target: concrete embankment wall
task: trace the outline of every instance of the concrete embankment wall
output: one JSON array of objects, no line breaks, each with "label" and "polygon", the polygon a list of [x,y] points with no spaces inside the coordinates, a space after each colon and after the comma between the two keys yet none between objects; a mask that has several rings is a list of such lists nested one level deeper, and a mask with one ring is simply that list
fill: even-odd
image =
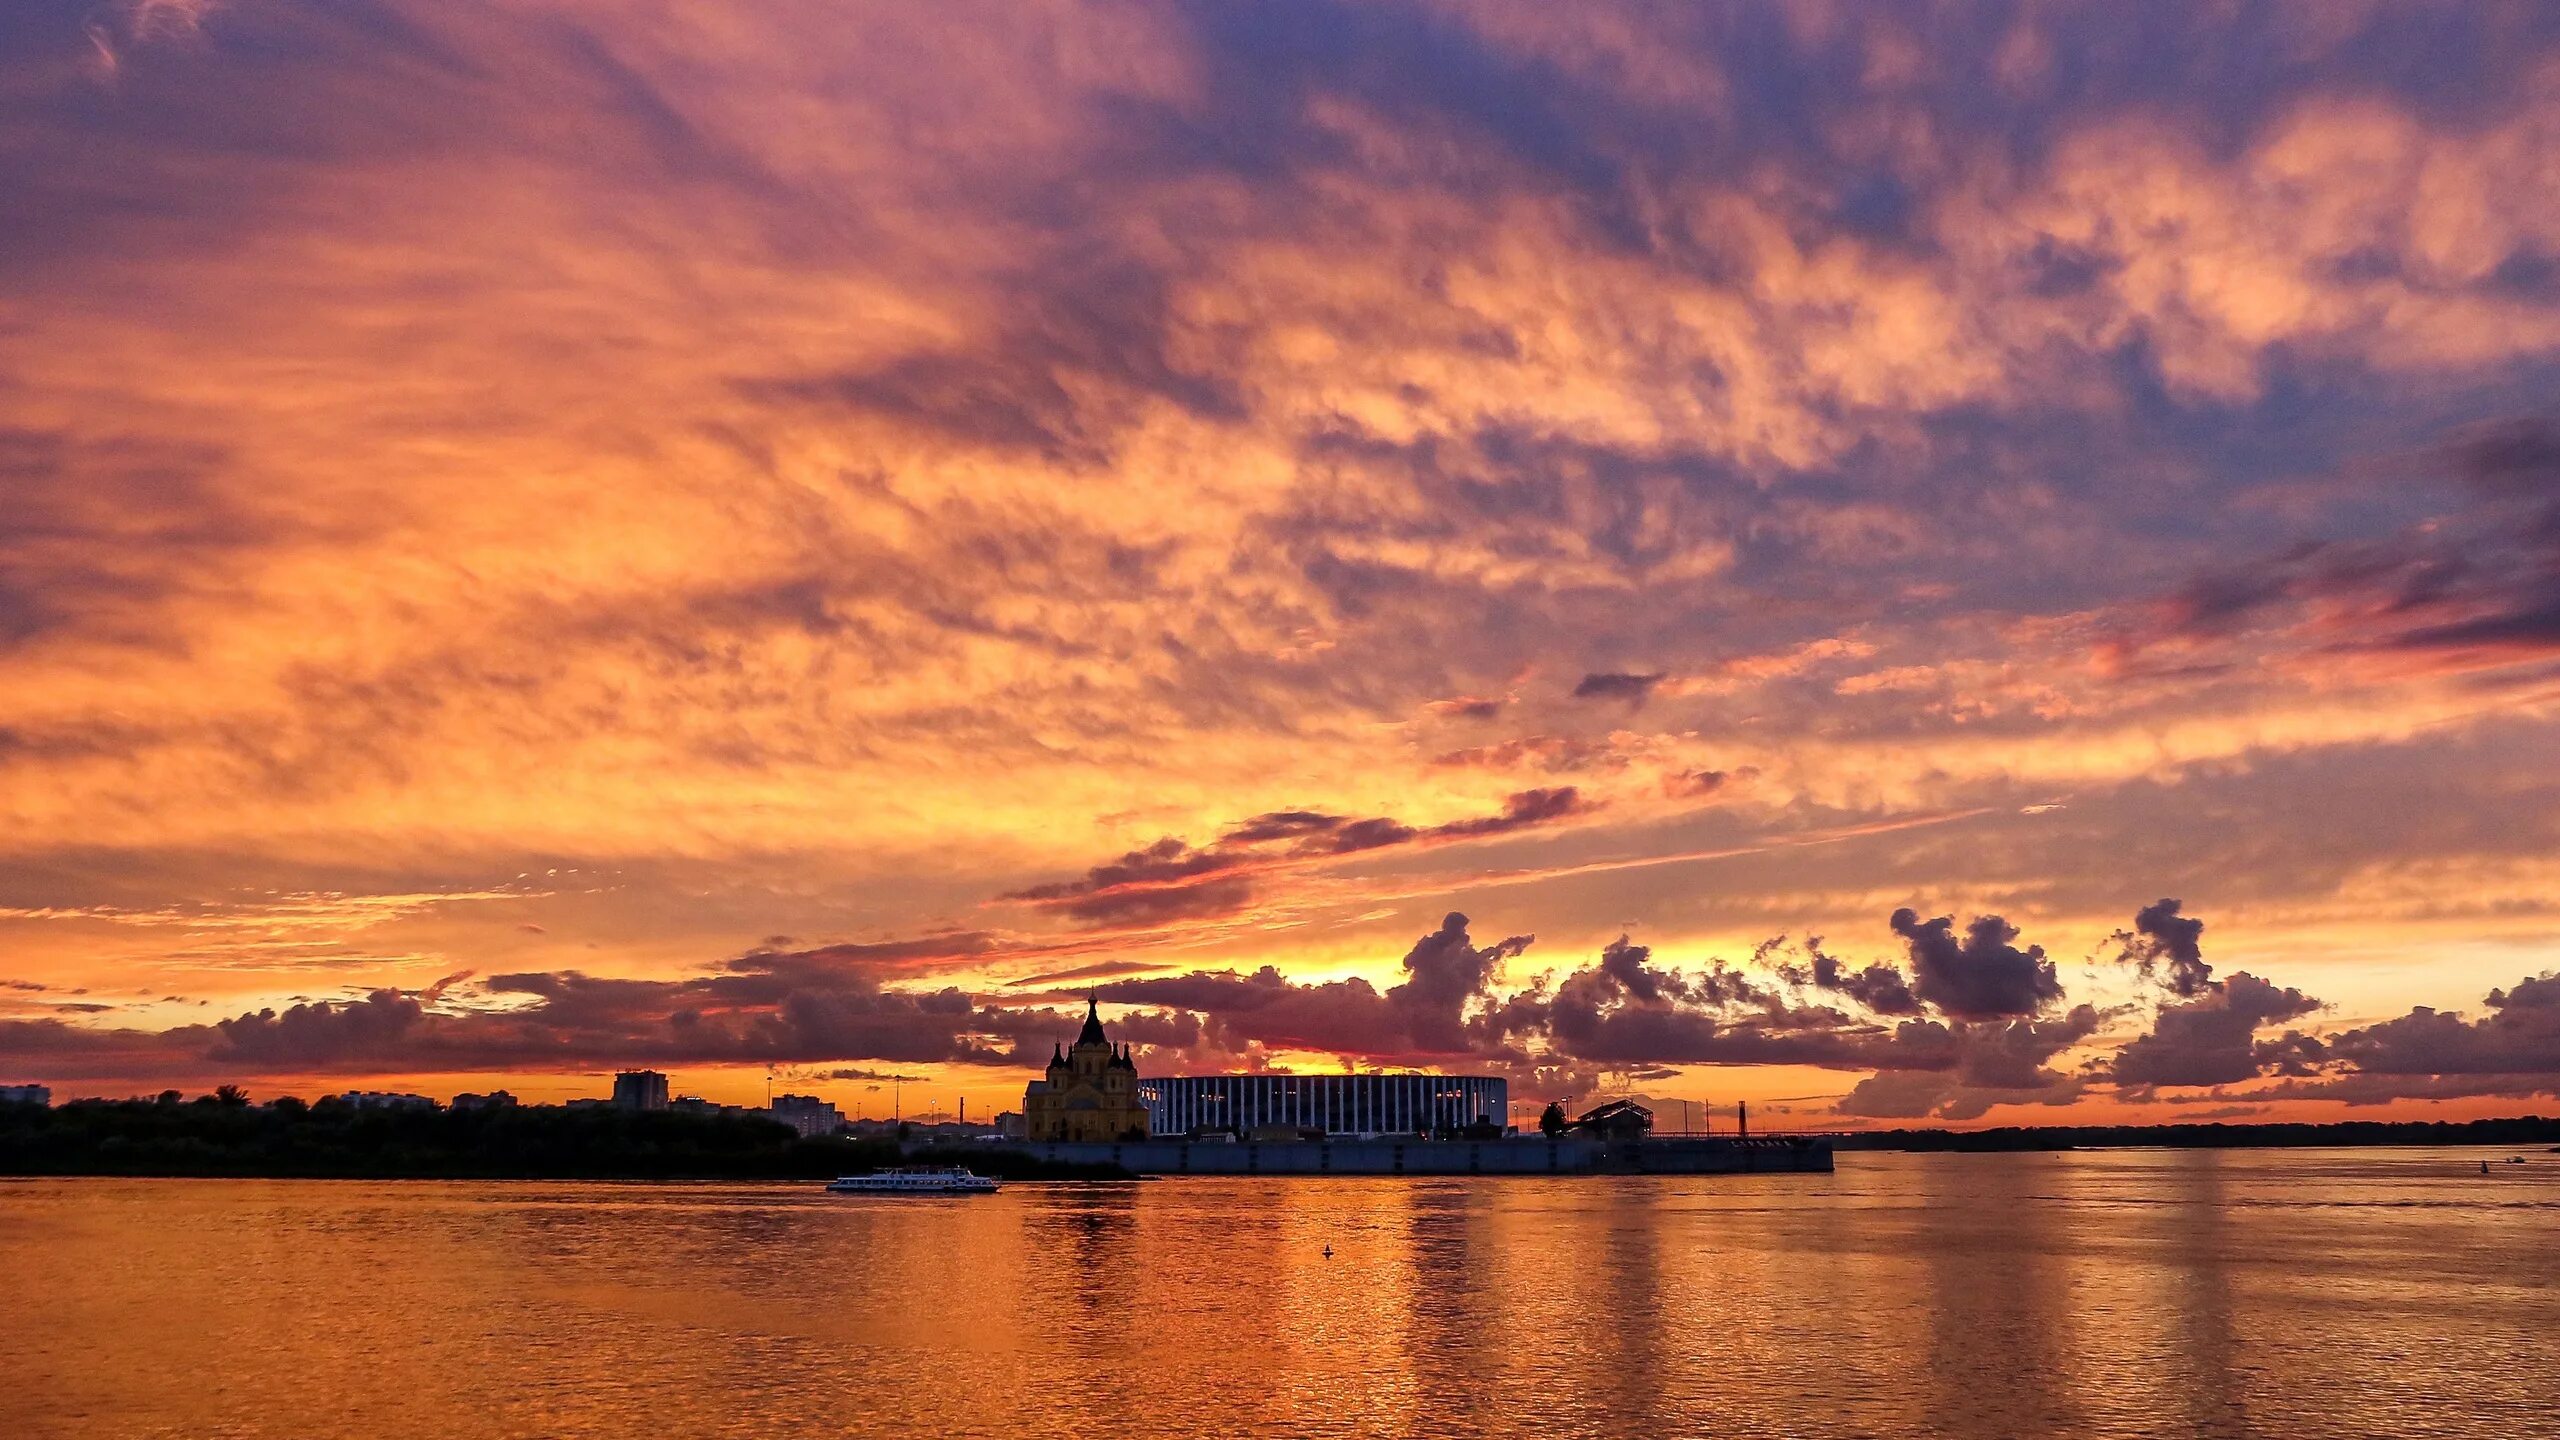
[{"label": "concrete embankment wall", "polygon": [[1639,1141],[1616,1167],[1638,1173],[1830,1173],[1834,1170],[1832,1142],[1826,1138],[1769,1137],[1760,1139],[1667,1138]]},{"label": "concrete embankment wall", "polygon": [[1083,1164],[1113,1164],[1141,1175],[1514,1175],[1620,1173],[1828,1173],[1833,1167],[1829,1141],[1684,1139],[1608,1142],[1582,1137],[1517,1137],[1482,1141],[1393,1138],[1292,1141],[1198,1142],[1172,1138],[1102,1144],[1020,1143],[1016,1148],[1044,1160]]}]

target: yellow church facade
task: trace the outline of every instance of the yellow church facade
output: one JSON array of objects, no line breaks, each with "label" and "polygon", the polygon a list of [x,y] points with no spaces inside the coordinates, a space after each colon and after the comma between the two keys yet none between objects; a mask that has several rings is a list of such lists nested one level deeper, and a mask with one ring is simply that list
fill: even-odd
[{"label": "yellow church facade", "polygon": [[1032,1141],[1103,1143],[1148,1136],[1148,1114],[1138,1094],[1138,1076],[1129,1053],[1108,1041],[1099,1018],[1097,1004],[1089,998],[1087,1017],[1073,1046],[1054,1052],[1043,1079],[1028,1084],[1023,1105],[1024,1133]]}]

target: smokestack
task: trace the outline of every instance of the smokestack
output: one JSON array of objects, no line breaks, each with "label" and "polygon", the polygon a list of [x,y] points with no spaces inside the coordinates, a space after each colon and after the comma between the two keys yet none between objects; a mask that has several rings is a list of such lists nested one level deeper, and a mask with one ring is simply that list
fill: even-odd
[{"label": "smokestack", "polygon": [[1737,1102],[1737,1113],[1738,1138],[1748,1139],[1748,1125],[1747,1102]]}]

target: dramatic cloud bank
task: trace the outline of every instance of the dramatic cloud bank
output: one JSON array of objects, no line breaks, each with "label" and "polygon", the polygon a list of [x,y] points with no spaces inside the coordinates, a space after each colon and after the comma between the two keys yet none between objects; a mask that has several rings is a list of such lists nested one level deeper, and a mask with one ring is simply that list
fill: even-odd
[{"label": "dramatic cloud bank", "polygon": [[[1887,922],[1927,981],[1915,987],[1887,962],[1852,969],[1813,942],[1766,941],[1745,961],[1673,967],[1622,935],[1589,963],[1507,987],[1504,973],[1535,944],[1528,934],[1477,945],[1465,915],[1453,913],[1404,953],[1399,982],[1381,989],[1362,977],[1295,982],[1273,966],[1106,979],[1087,993],[1114,1006],[1116,1032],[1152,1072],[1271,1067],[1283,1056],[1321,1054],[1350,1065],[1456,1068],[1505,1074],[1534,1093],[1579,1095],[1682,1075],[1682,1067],[1787,1066],[1860,1073],[1832,1112],[1848,1119],[1976,1119],[1996,1105],[2069,1105],[2102,1084],[2129,1102],[2158,1102],[2166,1091],[2272,1082],[2251,1094],[2296,1098],[2328,1091],[2353,1104],[2404,1095],[2560,1093],[2560,978],[2531,978],[2487,996],[2488,1016],[2473,1023],[2422,1006],[2401,1018],[2326,1035],[2261,1032],[2320,1011],[2321,1002],[2246,973],[2213,979],[2193,919],[2178,927],[2186,968],[2165,981],[2136,957],[2118,969],[2163,986],[2147,1032],[2066,1070],[2062,1057],[2089,1049],[2115,1011],[2068,1001],[2039,947],[2015,948],[2018,931],[1999,916],[1975,917],[1958,943],[1951,916],[1922,923],[1906,908]],[[662,982],[559,972],[447,977],[418,993],[383,988],[355,1001],[303,1003],[160,1032],[70,1026],[61,1020],[0,1021],[0,1053],[52,1065],[63,1074],[120,1073],[143,1058],[172,1069],[289,1074],[476,1071],[630,1063],[812,1067],[846,1058],[1026,1070],[1078,1022],[1075,1008],[1042,995],[977,995],[959,987],[884,988],[881,961],[840,951],[752,952],[708,976]],[[2142,914],[2176,916],[2180,902],[2165,899]]]}]

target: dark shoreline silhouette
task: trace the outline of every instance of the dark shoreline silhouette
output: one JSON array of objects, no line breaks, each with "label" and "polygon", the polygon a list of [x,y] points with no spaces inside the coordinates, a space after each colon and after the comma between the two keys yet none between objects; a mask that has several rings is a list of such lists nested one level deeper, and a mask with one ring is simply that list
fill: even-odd
[{"label": "dark shoreline silhouette", "polygon": [[2351,1121],[2324,1123],[2182,1123],[2151,1126],[2069,1126],[2007,1127],[1974,1131],[1931,1129],[1856,1132],[1835,1137],[1835,1149],[1985,1152],[2109,1148],[2209,1148],[2370,1147],[2453,1145],[2547,1145],[2560,1141],[2560,1119],[2527,1116],[2462,1122],[2416,1121]]},{"label": "dark shoreline silhouette", "polygon": [[[959,1163],[998,1179],[1127,1179],[1119,1167],[1049,1162],[1004,1145],[904,1146],[890,1138],[802,1138],[785,1125],[746,1117],[590,1108],[511,1106],[477,1110],[360,1108],[332,1101],[257,1106],[207,1097],[189,1102],[80,1100],[56,1107],[0,1104],[0,1175],[286,1178],[661,1179],[821,1179],[904,1163]],[[1949,1152],[2044,1151],[2087,1148],[2272,1148],[2318,1146],[2485,1145],[2547,1147],[2560,1143],[2560,1118],[2526,1117],[2461,1122],[2378,1122],[2012,1127],[1976,1131],[1896,1130],[1837,1136],[1837,1149]]]},{"label": "dark shoreline silhouette", "polygon": [[360,1108],[330,1101],[257,1106],[208,1098],[186,1102],[82,1100],[51,1108],[0,1104],[0,1175],[273,1178],[666,1179],[825,1179],[891,1165],[951,1162],[1003,1179],[1097,1179],[1126,1177],[1117,1167],[1046,1162],[1000,1146],[903,1147],[895,1139],[802,1138],[786,1125],[747,1117],[548,1106],[510,1106],[476,1110]]}]

